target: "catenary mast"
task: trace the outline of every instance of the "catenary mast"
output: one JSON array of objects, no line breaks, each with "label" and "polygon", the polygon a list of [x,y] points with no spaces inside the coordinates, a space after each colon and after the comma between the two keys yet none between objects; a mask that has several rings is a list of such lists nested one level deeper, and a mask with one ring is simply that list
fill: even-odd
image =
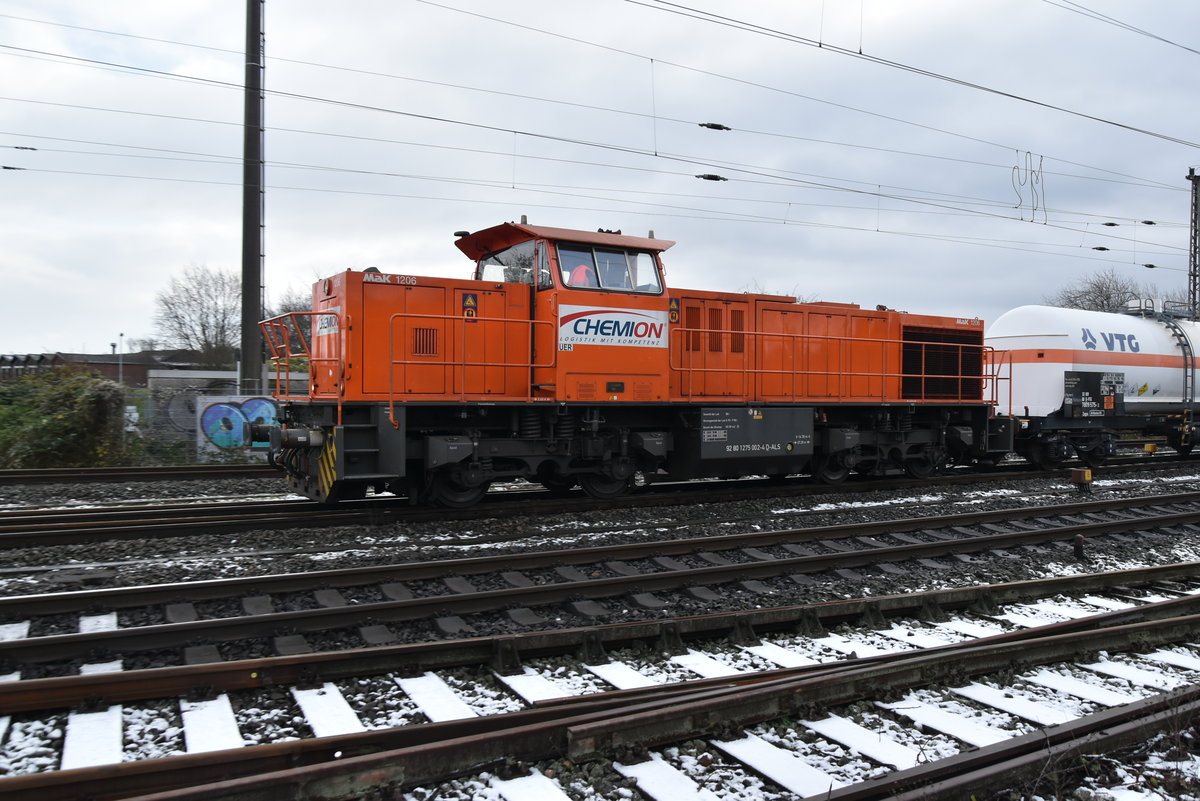
[{"label": "catenary mast", "polygon": [[263,23],[264,0],[247,0],[246,27],[244,105],[244,163],[243,186],[241,338],[239,385],[244,394],[262,393],[263,347],[258,324],[263,316],[263,262],[264,184],[263,125],[265,50]]}]

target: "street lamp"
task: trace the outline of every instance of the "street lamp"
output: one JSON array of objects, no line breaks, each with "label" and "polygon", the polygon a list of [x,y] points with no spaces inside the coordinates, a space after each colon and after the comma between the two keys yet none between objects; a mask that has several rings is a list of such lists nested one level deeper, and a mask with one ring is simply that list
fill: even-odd
[{"label": "street lamp", "polygon": [[119,332],[118,341],[117,355],[118,357],[118,383],[123,385],[123,340],[124,334]]}]

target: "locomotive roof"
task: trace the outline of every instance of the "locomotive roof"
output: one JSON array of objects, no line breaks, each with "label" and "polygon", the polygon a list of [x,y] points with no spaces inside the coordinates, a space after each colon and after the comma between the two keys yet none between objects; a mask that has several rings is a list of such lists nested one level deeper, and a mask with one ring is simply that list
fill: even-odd
[{"label": "locomotive roof", "polygon": [[632,248],[655,251],[664,251],[676,243],[671,240],[633,236],[599,231],[593,232],[522,224],[507,222],[459,238],[455,243],[462,252],[474,261],[489,254],[533,238],[538,238],[624,248]]}]

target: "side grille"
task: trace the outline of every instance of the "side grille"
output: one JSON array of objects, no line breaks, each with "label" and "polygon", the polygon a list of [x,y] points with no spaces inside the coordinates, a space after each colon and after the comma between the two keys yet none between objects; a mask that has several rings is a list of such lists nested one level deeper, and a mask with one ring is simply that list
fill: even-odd
[{"label": "side grille", "polygon": [[434,356],[438,355],[438,330],[434,328],[422,328],[416,327],[412,329],[412,354],[416,356]]},{"label": "side grille", "polygon": [[902,398],[916,400],[979,400],[982,393],[982,356],[983,332],[914,327],[903,330],[902,381]]}]

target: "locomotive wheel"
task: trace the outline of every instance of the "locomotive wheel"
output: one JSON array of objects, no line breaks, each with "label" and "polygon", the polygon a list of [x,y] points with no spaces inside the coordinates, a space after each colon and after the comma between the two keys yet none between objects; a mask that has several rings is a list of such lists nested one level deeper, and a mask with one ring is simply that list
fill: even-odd
[{"label": "locomotive wheel", "polygon": [[904,469],[907,475],[913,478],[924,479],[931,477],[934,473],[936,469],[936,465],[931,458],[924,456],[919,456],[913,458],[907,459],[904,464]]},{"label": "locomotive wheel", "polygon": [[358,482],[342,482],[330,495],[330,502],[354,500],[360,500],[366,497],[368,486],[366,483]]},{"label": "locomotive wheel", "polygon": [[814,461],[813,476],[818,482],[831,485],[839,484],[846,480],[851,469],[826,457]]},{"label": "locomotive wheel", "polygon": [[427,496],[430,502],[436,505],[448,508],[466,508],[480,501],[486,495],[491,482],[483,482],[477,485],[469,487],[462,485],[449,475],[434,474],[430,478]]},{"label": "locomotive wheel", "polygon": [[603,500],[615,498],[625,494],[630,487],[629,479],[615,478],[596,473],[579,475],[578,483],[587,495],[593,498]]},{"label": "locomotive wheel", "polygon": [[539,483],[552,494],[556,496],[565,496],[576,486],[576,482],[574,478],[564,478],[556,477],[554,478],[543,478],[539,479]]}]

